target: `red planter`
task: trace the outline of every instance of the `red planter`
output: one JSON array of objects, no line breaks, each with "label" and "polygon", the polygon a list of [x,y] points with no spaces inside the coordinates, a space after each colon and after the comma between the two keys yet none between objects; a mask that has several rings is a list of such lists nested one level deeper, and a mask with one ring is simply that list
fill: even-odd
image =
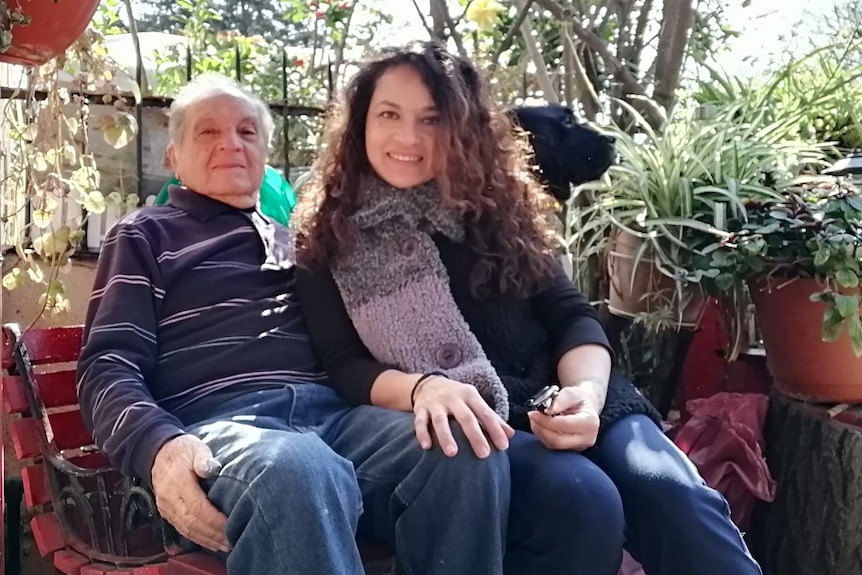
[{"label": "red planter", "polygon": [[97,8],[100,0],[1,0],[10,11],[20,7],[21,11],[31,19],[28,25],[13,25],[12,30],[12,45],[4,52],[0,53],[0,61],[28,66],[38,66],[63,53],[85,30]]},{"label": "red planter", "polygon": [[809,300],[809,296],[823,287],[814,280],[801,278],[770,289],[764,282],[751,285],[751,293],[767,353],[768,366],[777,387],[784,394],[794,398],[818,402],[841,403],[862,403],[862,358],[855,355],[846,327],[835,342],[824,342],[821,338],[822,324],[826,304]]}]

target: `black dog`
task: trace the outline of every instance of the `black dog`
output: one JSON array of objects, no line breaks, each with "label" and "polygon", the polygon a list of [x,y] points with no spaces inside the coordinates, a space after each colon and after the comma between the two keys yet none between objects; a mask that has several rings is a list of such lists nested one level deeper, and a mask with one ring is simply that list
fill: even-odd
[{"label": "black dog", "polygon": [[538,106],[520,106],[510,110],[511,119],[528,133],[540,175],[554,197],[562,203],[571,197],[571,186],[598,179],[615,160],[614,139],[578,122],[568,107],[556,104]]}]

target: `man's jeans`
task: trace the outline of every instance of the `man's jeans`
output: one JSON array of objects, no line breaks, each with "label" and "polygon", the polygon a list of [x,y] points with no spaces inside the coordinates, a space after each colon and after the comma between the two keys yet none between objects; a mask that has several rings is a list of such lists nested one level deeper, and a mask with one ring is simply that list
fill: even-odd
[{"label": "man's jeans", "polygon": [[362,536],[389,542],[396,551],[398,570],[402,574],[497,575],[502,573],[510,488],[507,454],[495,451],[484,461],[475,457],[459,429],[452,427],[460,446],[458,456],[448,458],[436,447],[424,452],[415,438],[412,415],[368,406],[351,408],[331,388],[313,384],[303,384],[246,395],[227,402],[220,413],[190,429],[208,444],[223,467],[218,477],[205,483],[209,498],[228,515],[227,536],[233,548],[227,559],[228,575],[359,575],[365,573],[354,540],[356,530]]}]

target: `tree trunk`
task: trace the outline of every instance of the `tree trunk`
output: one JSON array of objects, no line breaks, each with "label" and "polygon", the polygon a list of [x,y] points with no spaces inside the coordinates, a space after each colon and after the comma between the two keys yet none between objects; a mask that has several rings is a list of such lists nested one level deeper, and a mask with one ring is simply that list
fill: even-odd
[{"label": "tree trunk", "polygon": [[765,575],[848,575],[862,573],[862,426],[862,417],[855,415],[857,425],[849,425],[830,418],[825,408],[796,401],[773,393],[764,431],[767,463],[778,484],[774,503],[762,505],[757,511],[751,534],[752,549],[762,565]]},{"label": "tree trunk", "polygon": [[674,101],[675,91],[678,86],[681,71],[685,57],[689,34],[693,23],[694,11],[691,0],[665,0],[663,10],[662,26],[657,51],[654,98],[665,110],[670,110]]},{"label": "tree trunk", "polygon": [[435,38],[441,41],[445,40],[446,36],[446,30],[447,26],[446,19],[446,6],[434,0],[429,0],[430,15],[432,22],[431,28]]}]

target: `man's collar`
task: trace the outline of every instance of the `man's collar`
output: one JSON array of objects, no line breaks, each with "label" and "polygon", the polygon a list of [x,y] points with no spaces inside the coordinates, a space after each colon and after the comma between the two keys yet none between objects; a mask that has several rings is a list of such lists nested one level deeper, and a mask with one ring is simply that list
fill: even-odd
[{"label": "man's collar", "polygon": [[168,190],[169,196],[169,204],[184,211],[189,215],[199,221],[205,222],[216,216],[236,209],[236,208],[202,194],[194,192],[183,186],[177,185],[171,185]]}]

